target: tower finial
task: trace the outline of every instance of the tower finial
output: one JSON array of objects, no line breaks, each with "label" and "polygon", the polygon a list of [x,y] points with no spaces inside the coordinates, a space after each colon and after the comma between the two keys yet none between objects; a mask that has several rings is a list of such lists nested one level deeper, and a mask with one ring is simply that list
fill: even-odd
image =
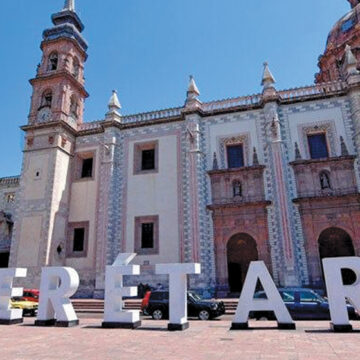
[{"label": "tower finial", "polygon": [[343,66],[344,68],[344,72],[346,76],[359,74],[359,72],[357,69],[357,60],[354,55],[350,46],[347,44],[345,48],[344,62]]},{"label": "tower finial", "polygon": [[113,90],[109,101],[108,106],[109,111],[106,114],[106,119],[108,120],[112,120],[121,121],[121,115],[119,111],[121,110],[121,105],[118,98],[116,90]]},{"label": "tower finial", "polygon": [[121,109],[121,105],[118,98],[116,89],[115,91],[114,89],[112,92],[112,95],[109,101],[108,106],[109,110],[112,111],[117,111]]},{"label": "tower finial", "polygon": [[261,85],[265,88],[263,89],[267,89],[274,86],[275,82],[275,80],[270,70],[267,62],[264,62],[264,68],[262,80]]},{"label": "tower finial", "polygon": [[188,106],[198,105],[201,104],[198,98],[200,94],[199,90],[192,75],[190,75],[189,83],[187,93],[187,97],[185,105]]},{"label": "tower finial", "polygon": [[75,12],[75,0],[65,0],[65,4],[63,10],[66,11],[70,11]]},{"label": "tower finial", "polygon": [[190,75],[189,78],[188,93],[191,93],[195,95],[195,96],[199,96],[200,94],[200,93],[194,79],[193,75]]}]

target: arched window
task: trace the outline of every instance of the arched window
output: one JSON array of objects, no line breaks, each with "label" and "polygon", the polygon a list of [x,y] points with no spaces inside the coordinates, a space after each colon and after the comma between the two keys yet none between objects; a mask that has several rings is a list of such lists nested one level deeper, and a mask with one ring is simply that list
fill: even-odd
[{"label": "arched window", "polygon": [[242,187],[241,182],[236,180],[236,181],[233,182],[233,196],[235,197],[240,196],[241,198],[242,194]]},{"label": "arched window", "polygon": [[70,107],[70,115],[76,119],[78,118],[78,102],[77,98],[73,95],[71,98]]},{"label": "arched window", "polygon": [[80,64],[78,59],[76,58],[74,58],[73,63],[73,72],[72,72],[74,77],[77,78],[78,78],[80,70]]},{"label": "arched window", "polygon": [[58,64],[58,54],[55,52],[54,52],[50,54],[49,59],[48,66],[48,70],[51,71],[57,70]]},{"label": "arched window", "polygon": [[52,101],[52,91],[50,90],[46,90],[43,94],[41,103],[41,107],[51,107]]},{"label": "arched window", "polygon": [[328,172],[324,171],[322,171],[319,176],[320,184],[322,190],[328,189],[332,189],[331,188],[330,176]]}]

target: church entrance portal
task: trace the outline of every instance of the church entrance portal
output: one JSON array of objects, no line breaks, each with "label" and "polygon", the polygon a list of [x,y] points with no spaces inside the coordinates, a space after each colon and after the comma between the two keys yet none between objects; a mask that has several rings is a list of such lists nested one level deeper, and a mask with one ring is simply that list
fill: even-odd
[{"label": "church entrance portal", "polygon": [[258,260],[258,254],[256,241],[249,235],[244,233],[240,233],[231,237],[227,244],[228,277],[229,285],[230,292],[240,292],[242,288],[250,263]]},{"label": "church entrance portal", "polygon": [[[329,257],[342,257],[355,256],[355,252],[352,240],[347,232],[339,228],[332,227],[325,230],[321,233],[318,241],[319,243],[319,251],[321,263],[322,268],[322,259]],[[349,285],[355,282],[356,278],[355,274],[352,270],[348,269],[343,269],[342,272],[343,281],[345,285]]]},{"label": "church entrance portal", "polygon": [[0,268],[6,268],[8,267],[9,259],[9,254],[10,256],[9,252],[4,252],[6,253],[0,253]]}]

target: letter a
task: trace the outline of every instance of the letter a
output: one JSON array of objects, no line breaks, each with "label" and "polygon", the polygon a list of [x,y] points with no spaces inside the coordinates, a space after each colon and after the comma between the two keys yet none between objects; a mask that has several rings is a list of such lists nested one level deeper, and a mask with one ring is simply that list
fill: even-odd
[{"label": "letter a", "polygon": [[[251,263],[247,274],[234,319],[232,323],[231,330],[241,330],[248,329],[248,319],[250,311],[273,311],[277,319],[279,329],[295,329],[295,325],[272,279],[270,274],[263,261],[257,261]],[[254,295],[256,290],[257,280],[261,281],[267,299],[254,299]]]}]

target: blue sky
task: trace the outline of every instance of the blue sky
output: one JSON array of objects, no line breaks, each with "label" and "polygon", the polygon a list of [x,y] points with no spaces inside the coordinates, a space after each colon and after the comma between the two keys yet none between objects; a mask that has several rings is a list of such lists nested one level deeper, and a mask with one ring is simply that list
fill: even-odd
[{"label": "blue sky", "polygon": [[[251,94],[261,91],[260,82],[263,62],[267,60],[277,81],[277,88],[282,89],[312,84],[317,67],[317,58],[323,52],[328,32],[336,21],[351,8],[346,0],[250,0],[76,0],[77,11],[86,26],[84,34],[89,43],[89,56],[85,71],[87,89],[90,94],[85,110],[85,122],[103,118],[112,89],[117,89],[123,108],[123,114],[134,113],[182,105],[184,101],[189,73],[194,75],[204,101]],[[0,142],[1,159],[0,166],[0,177],[19,174],[21,169],[23,136],[19,126],[26,124],[30,104],[31,88],[28,81],[34,74],[41,57],[40,46],[42,30],[51,26],[50,15],[62,8],[64,0],[13,0],[1,2],[0,41],[1,46],[0,67],[0,119],[1,123]]]}]

